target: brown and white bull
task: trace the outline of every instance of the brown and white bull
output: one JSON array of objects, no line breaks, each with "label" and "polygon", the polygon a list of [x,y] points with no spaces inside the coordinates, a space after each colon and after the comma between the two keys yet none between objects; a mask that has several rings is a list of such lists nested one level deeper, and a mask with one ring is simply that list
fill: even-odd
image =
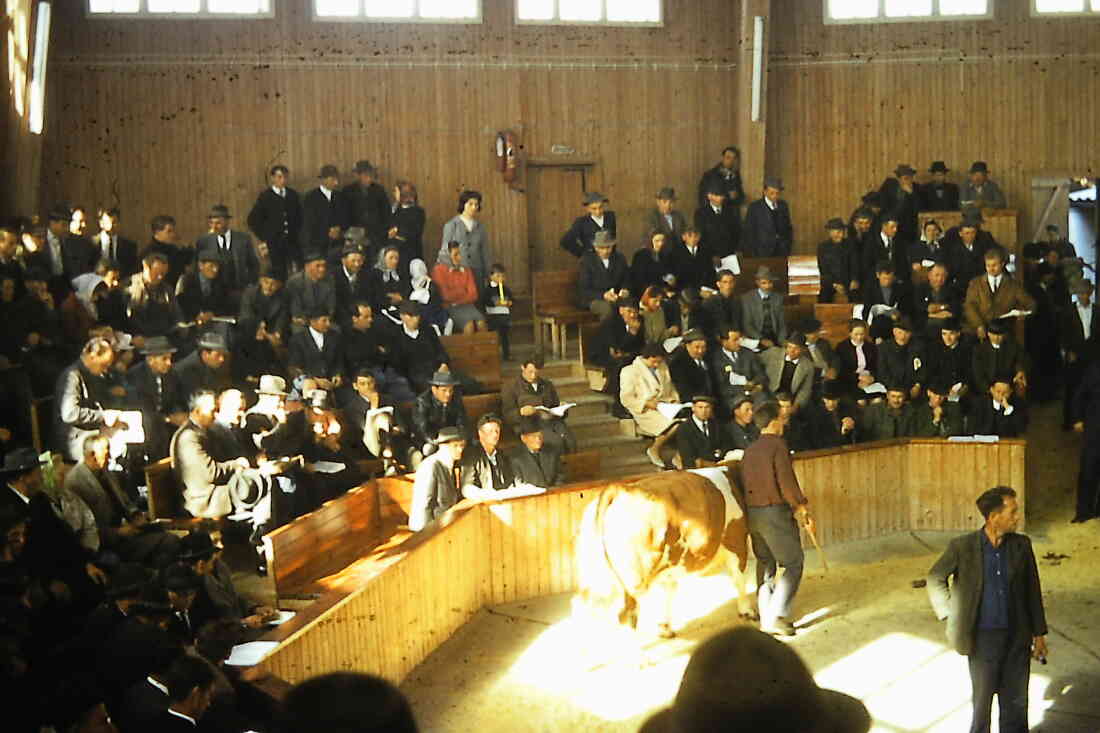
[{"label": "brown and white bull", "polygon": [[658,628],[661,636],[671,636],[671,599],[683,574],[698,572],[710,566],[723,547],[730,552],[730,570],[737,588],[739,614],[746,619],[756,616],[748,599],[744,574],[748,553],[748,531],[737,482],[736,467],[720,467],[661,473],[626,484],[609,484],[587,508],[582,519],[577,548],[580,599],[593,609],[606,611],[633,629],[638,625],[638,599],[657,582],[666,590],[665,614]]}]

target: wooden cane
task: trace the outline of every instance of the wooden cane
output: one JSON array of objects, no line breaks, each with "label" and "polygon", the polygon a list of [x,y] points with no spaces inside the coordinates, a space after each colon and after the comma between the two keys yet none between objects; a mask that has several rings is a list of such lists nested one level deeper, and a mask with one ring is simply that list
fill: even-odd
[{"label": "wooden cane", "polygon": [[803,529],[806,531],[810,538],[821,559],[823,566],[823,572],[828,573],[828,565],[826,557],[816,535],[816,533],[813,528],[807,525],[803,525]]}]

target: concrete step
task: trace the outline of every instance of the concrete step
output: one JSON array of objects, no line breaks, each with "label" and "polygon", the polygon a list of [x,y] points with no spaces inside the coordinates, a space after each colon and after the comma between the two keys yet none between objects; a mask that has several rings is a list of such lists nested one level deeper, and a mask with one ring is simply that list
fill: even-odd
[{"label": "concrete step", "polygon": [[584,377],[571,376],[558,379],[553,379],[555,387],[560,397],[563,401],[577,401],[577,398],[590,395],[596,395],[607,396],[602,393],[593,391],[588,382]]},{"label": "concrete step", "polygon": [[603,394],[587,392],[581,395],[569,396],[560,395],[563,402],[575,402],[576,406],[570,409],[567,415],[569,424],[572,425],[574,420],[592,416],[608,417],[611,403],[611,399]]},{"label": "concrete step", "polygon": [[584,450],[594,440],[616,435],[625,435],[634,438],[635,432],[633,421],[626,421],[620,420],[607,413],[601,415],[579,416],[570,416],[568,423],[578,442],[578,449]]},{"label": "concrete step", "polygon": [[635,455],[624,456],[602,462],[597,478],[612,480],[625,477],[658,472],[657,468],[651,463],[641,450]]}]

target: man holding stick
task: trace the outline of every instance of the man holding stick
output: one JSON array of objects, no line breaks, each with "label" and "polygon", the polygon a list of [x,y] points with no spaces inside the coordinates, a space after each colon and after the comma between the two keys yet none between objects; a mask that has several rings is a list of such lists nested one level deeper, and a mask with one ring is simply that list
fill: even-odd
[{"label": "man holding stick", "polygon": [[[804,558],[799,531],[800,524],[813,538],[814,522],[808,511],[808,502],[801,489],[794,472],[787,443],[783,438],[784,424],[778,404],[766,403],[755,411],[754,420],[762,435],[745,450],[741,466],[746,499],[748,526],[757,563],[758,608],[761,620],[761,630],[776,635],[795,636],[795,627],[789,617],[800,584],[804,566]],[[779,565],[784,567],[783,576],[776,578]]]}]

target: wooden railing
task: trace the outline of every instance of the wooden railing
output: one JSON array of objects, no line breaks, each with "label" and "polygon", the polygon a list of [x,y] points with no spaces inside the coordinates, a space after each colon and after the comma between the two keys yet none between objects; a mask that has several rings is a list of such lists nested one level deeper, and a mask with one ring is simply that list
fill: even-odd
[{"label": "wooden railing", "polygon": [[[485,605],[575,590],[577,577],[573,545],[585,506],[607,482],[595,481],[572,485],[542,495],[486,504],[459,503],[435,524],[382,556],[353,592],[330,592],[265,638],[283,642],[261,665],[269,672],[292,683],[333,670],[368,671],[398,682]],[[974,500],[982,490],[1002,483],[1014,487],[1025,505],[1025,441],[1008,440],[995,444],[956,443],[930,439],[902,439],[799,454],[795,459],[795,470],[811,503],[823,545],[870,538],[913,529],[966,531],[981,525]]]}]

